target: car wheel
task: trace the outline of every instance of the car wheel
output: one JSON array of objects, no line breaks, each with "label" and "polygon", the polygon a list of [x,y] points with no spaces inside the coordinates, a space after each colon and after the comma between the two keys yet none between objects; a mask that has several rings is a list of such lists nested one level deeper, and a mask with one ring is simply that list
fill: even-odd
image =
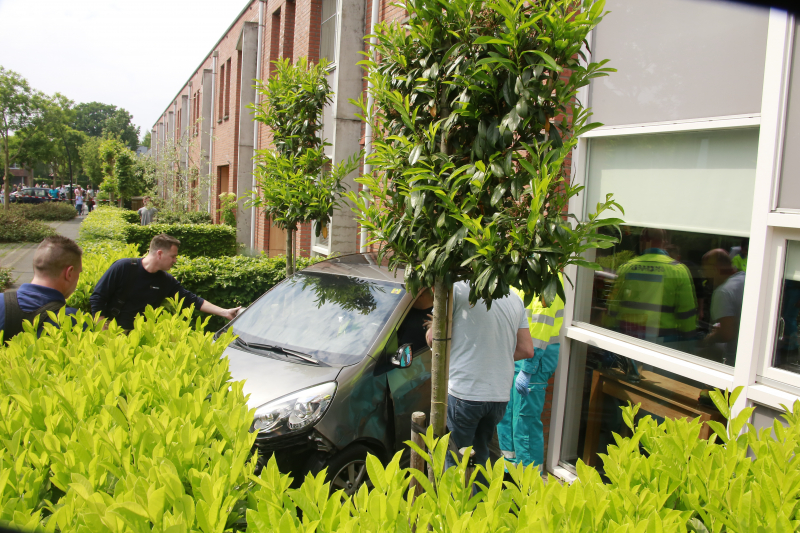
[{"label": "car wheel", "polygon": [[362,485],[366,482],[368,488],[372,489],[372,484],[369,479],[366,464],[366,459],[367,455],[371,450],[365,446],[356,444],[339,453],[329,460],[327,465],[328,471],[328,478],[331,484],[331,491],[344,490],[348,496],[355,494]]}]

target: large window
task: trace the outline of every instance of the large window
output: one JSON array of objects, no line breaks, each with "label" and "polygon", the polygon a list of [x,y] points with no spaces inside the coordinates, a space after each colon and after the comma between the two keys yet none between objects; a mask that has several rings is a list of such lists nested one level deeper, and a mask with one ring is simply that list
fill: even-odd
[{"label": "large window", "polygon": [[735,3],[697,0],[661,0],[654,2],[622,0],[607,0],[605,8],[610,11],[594,33],[593,59],[611,59],[609,66],[616,68],[618,72],[593,82],[591,100],[595,120],[608,125],[634,124],[755,113],[760,113],[768,18],[768,10]]},{"label": "large window", "polygon": [[800,142],[800,41],[799,26],[795,23],[794,36],[794,45],[792,51],[790,76],[786,114],[785,133],[783,145],[780,186],[777,207],[787,209],[800,209],[800,152],[796,148]]},{"label": "large window", "polygon": [[598,251],[594,259],[603,267],[601,271],[582,270],[579,275],[580,299],[575,310],[575,319],[631,337],[728,365],[735,362],[749,247],[750,218],[754,185],[758,131],[753,129],[613,137],[593,139],[590,145],[586,200],[589,209],[608,193],[613,193],[625,210],[620,243],[613,248]]}]

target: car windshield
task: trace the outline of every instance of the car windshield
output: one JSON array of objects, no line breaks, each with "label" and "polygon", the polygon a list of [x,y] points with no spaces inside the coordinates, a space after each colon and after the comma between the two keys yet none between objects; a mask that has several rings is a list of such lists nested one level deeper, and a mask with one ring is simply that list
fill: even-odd
[{"label": "car windshield", "polygon": [[249,344],[273,345],[307,354],[325,364],[350,365],[360,361],[389,317],[401,300],[405,291],[399,284],[388,283],[330,274],[302,273],[277,286],[252,305],[233,325],[233,331]]}]

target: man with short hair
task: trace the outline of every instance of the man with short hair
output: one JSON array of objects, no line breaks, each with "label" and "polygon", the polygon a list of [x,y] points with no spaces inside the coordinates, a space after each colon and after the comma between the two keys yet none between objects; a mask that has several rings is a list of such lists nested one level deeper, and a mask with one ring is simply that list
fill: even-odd
[{"label": "man with short hair", "polygon": [[165,234],[154,236],[150,244],[149,253],[142,259],[129,258],[116,261],[102,276],[90,298],[92,313],[100,312],[102,318],[115,319],[120,326],[127,330],[133,329],[135,317],[149,306],[156,307],[160,306],[165,298],[177,295],[184,300],[186,306],[193,304],[200,311],[232,320],[241,308],[223,309],[199,297],[182,287],[178,281],[166,272],[176,263],[180,240]]},{"label": "man with short hair", "polygon": [[151,224],[155,215],[159,211],[154,207],[149,207],[150,202],[151,198],[147,195],[143,200],[143,207],[138,210],[140,218],[141,225],[145,226]]},{"label": "man with short hair", "polygon": [[[469,285],[464,282],[454,283],[452,338],[448,386],[447,425],[456,449],[473,446],[475,462],[484,465],[489,458],[489,443],[506,410],[514,377],[514,365],[516,360],[527,359],[535,355],[524,304],[521,298],[514,293],[492,302],[490,310],[482,299],[474,306],[469,305]],[[428,346],[432,345],[432,330],[428,329],[426,336]],[[445,461],[448,467],[456,464],[449,453]]]},{"label": "man with short hair", "polygon": [[[33,321],[35,317],[41,315],[39,330],[40,335],[45,322],[52,322],[47,315],[47,311],[57,312],[66,305],[66,299],[75,291],[82,269],[82,250],[73,240],[59,235],[45,238],[35,251],[33,259],[34,276],[31,282],[22,284],[19,289],[6,291],[2,296],[2,305],[0,305],[0,328],[3,332],[3,339],[8,340],[22,331],[23,320]],[[76,313],[76,309],[67,307],[65,313],[69,315]]]},{"label": "man with short hair", "polygon": [[723,356],[727,364],[734,364],[742,312],[745,272],[736,270],[728,254],[724,249],[713,249],[703,255],[701,264],[705,278],[712,280],[713,290],[710,307],[711,322],[714,326],[712,332],[704,338],[704,342],[711,344],[721,344],[723,351]]}]

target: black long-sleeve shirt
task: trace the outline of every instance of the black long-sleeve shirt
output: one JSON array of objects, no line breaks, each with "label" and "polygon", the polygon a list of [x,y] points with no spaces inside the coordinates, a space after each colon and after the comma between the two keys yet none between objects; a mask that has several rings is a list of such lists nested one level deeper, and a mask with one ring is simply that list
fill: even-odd
[{"label": "black long-sleeve shirt", "polygon": [[[198,310],[202,305],[204,300],[182,287],[174,277],[163,271],[152,273],[147,272],[142,265],[141,259],[135,259],[136,265],[131,264],[132,259],[120,259],[114,263],[103,275],[97,284],[90,299],[92,313],[100,312],[102,316],[109,318],[116,318],[117,324],[126,329],[133,329],[133,325],[136,315],[144,311],[147,305],[158,307],[166,297],[174,297],[176,293],[185,300],[184,305],[188,306],[194,304]],[[128,291],[125,286],[128,278],[127,269],[136,268],[132,286]],[[112,309],[116,308],[120,297],[125,297],[124,302],[117,317],[113,316]]]}]

